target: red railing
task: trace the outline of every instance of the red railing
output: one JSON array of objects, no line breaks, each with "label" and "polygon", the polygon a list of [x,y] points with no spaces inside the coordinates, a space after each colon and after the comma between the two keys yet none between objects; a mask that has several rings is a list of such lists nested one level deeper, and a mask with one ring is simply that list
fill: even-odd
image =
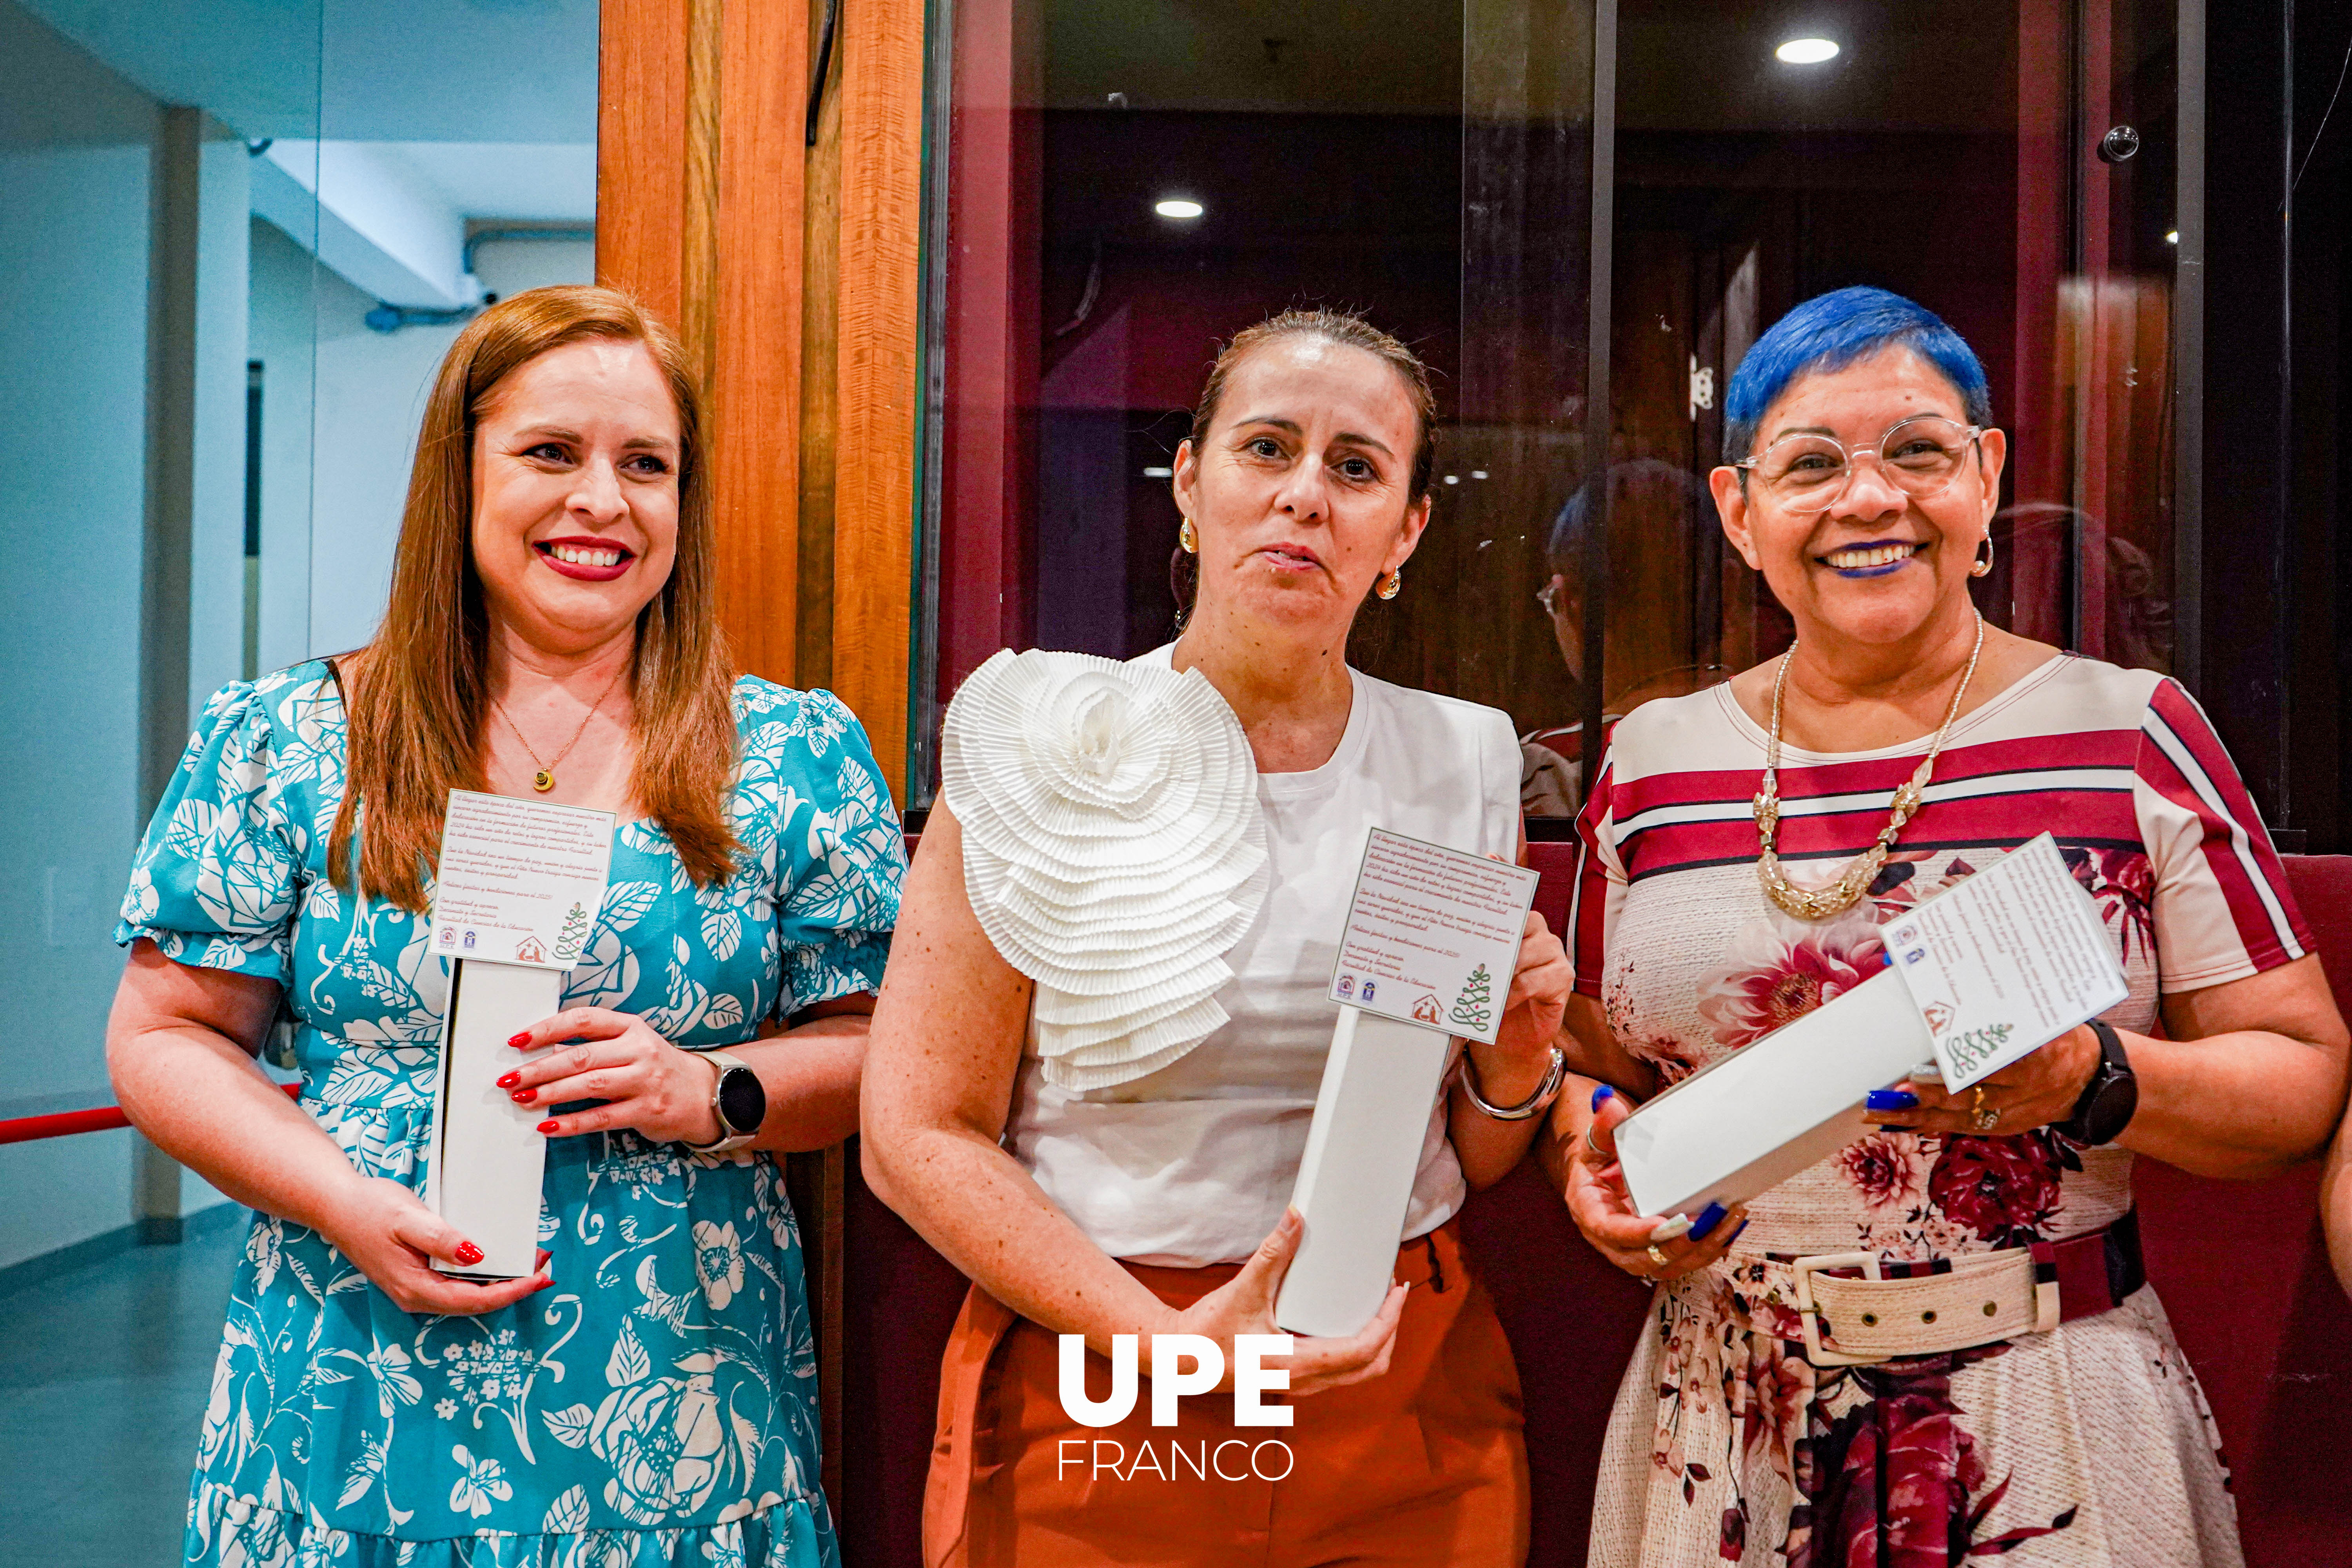
[{"label": "red railing", "polygon": [[[121,1107],[110,1105],[82,1110],[0,1121],[0,1145],[69,1135],[122,1129],[131,1125]],[[299,1098],[300,1086],[298,1082],[280,1086],[289,1098]]]}]

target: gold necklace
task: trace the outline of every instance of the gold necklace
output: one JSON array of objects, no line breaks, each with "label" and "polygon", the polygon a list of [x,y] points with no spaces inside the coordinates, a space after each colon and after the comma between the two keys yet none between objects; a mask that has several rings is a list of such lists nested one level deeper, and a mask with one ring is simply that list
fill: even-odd
[{"label": "gold necklace", "polygon": [[531,780],[536,792],[544,794],[552,790],[556,784],[554,770],[576,745],[583,734],[586,727],[618,684],[621,674],[617,672],[582,721],[573,736],[552,759],[541,763],[537,754],[501,703],[494,698],[493,707],[533,762],[537,769]]},{"label": "gold necklace", "polygon": [[1783,691],[1794,645],[1783,655],[1773,684],[1768,752],[1761,787],[1753,801],[1753,815],[1759,832],[1760,850],[1758,871],[1764,892],[1782,910],[1803,921],[1822,921],[1853,906],[1872,885],[1903,827],[1919,809],[1936,762],[1958,714],[1980,655],[1984,638],[1984,619],[1978,614],[1975,644],[1943,721],[1927,754],[1909,780],[1895,791],[1890,819],[1870,848],[1853,860],[1835,884],[1811,891],[1798,889],[1784,875],[1775,847],[1780,813],[1777,781],[1781,749]]}]

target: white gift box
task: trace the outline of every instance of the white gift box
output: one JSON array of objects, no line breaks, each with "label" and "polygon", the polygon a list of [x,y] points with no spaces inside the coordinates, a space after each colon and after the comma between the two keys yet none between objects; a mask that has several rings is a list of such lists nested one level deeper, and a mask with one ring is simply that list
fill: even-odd
[{"label": "white gift box", "polygon": [[461,959],[453,965],[441,1051],[441,1068],[428,1146],[429,1163],[424,1201],[482,1250],[484,1258],[472,1268],[442,1271],[477,1279],[519,1279],[535,1273],[546,1139],[535,1129],[548,1113],[543,1106],[520,1106],[495,1080],[530,1058],[508,1043],[513,1035],[557,1013],[565,975],[561,969]]},{"label": "white gift box", "polygon": [[1390,1286],[1427,1131],[1453,1047],[1448,1034],[1349,1007],[1340,1009],[1292,1201],[1304,1221],[1304,1237],[1279,1290],[1275,1317],[1280,1329],[1297,1334],[1343,1337],[1360,1331],[1377,1312]]},{"label": "white gift box", "polygon": [[1620,1126],[1615,1140],[1630,1195],[1642,1215],[1698,1215],[1710,1201],[1729,1205],[1753,1197],[1867,1134],[1866,1095],[1906,1078],[1966,1089],[2124,1000],[2129,991],[2098,911],[2046,832],[1889,922],[1883,930],[1893,967],[1655,1097]]},{"label": "white gift box", "polygon": [[1867,1093],[1900,1080],[1932,1056],[1929,1031],[1901,976],[1889,968],[1780,1029],[1722,1058],[1653,1099],[1618,1127],[1615,1142],[1630,1196],[1641,1215],[1698,1215],[1711,1201],[1729,1205],[1750,1199],[1869,1132],[1863,1107]]}]

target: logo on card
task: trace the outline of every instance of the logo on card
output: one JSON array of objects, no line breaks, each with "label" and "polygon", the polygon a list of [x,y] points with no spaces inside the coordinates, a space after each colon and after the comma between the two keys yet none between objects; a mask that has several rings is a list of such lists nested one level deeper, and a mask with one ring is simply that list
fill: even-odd
[{"label": "logo on card", "polygon": [[454,945],[456,942],[456,933],[452,928],[442,928],[439,932],[438,939],[439,944],[446,947]]},{"label": "logo on card", "polygon": [[516,961],[526,963],[542,963],[546,962],[546,952],[535,937],[526,936],[516,947]]},{"label": "logo on card", "polygon": [[1948,1005],[1940,1001],[1928,1004],[1922,1012],[1933,1036],[1941,1036],[1949,1026],[1955,1015],[1953,1009]]},{"label": "logo on card", "polygon": [[1887,939],[1890,943],[1898,947],[1909,945],[1916,942],[1918,937],[1917,929],[1906,924],[1893,931]]},{"label": "logo on card", "polygon": [[1355,991],[1355,978],[1350,974],[1343,974],[1339,977],[1336,989],[1341,997],[1352,997]]},{"label": "logo on card", "polygon": [[462,945],[466,950],[472,950],[477,944],[477,935],[475,931],[469,930],[463,933]]},{"label": "logo on card", "polygon": [[1368,979],[1363,984],[1361,993],[1361,1000],[1368,1004],[1373,1000],[1376,988],[1375,982]]},{"label": "logo on card", "polygon": [[1916,964],[1926,957],[1926,948],[1918,947],[1905,952],[1902,955],[1903,962],[1906,964]]},{"label": "logo on card", "polygon": [[1433,1025],[1440,1024],[1442,1019],[1439,1003],[1433,994],[1424,994],[1415,1001],[1412,1006],[1412,1016],[1418,1021]]}]

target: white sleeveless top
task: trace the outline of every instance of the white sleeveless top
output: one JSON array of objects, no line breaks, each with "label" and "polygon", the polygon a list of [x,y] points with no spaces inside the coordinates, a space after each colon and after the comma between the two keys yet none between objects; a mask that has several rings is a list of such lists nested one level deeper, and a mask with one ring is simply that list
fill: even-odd
[{"label": "white sleeveless top", "polygon": [[[1169,1068],[1112,1089],[1074,1093],[1046,1083],[1034,1049],[1024,1055],[1003,1142],[1050,1197],[1110,1257],[1192,1268],[1244,1259],[1276,1225],[1292,1195],[1337,1013],[1327,994],[1341,928],[1369,830],[1375,826],[1473,853],[1516,857],[1518,829],[1519,751],[1508,716],[1496,710],[1384,682],[1350,670],[1355,692],[1346,730],[1331,759],[1310,772],[1258,775],[1270,857],[1270,889],[1257,918],[1226,959],[1235,977],[1216,994],[1230,1021]],[[1401,1241],[1434,1230],[1462,1205],[1465,1184],[1446,1134],[1444,1096],[1433,1106]],[[1170,668],[1172,644],[1131,662]]]}]

